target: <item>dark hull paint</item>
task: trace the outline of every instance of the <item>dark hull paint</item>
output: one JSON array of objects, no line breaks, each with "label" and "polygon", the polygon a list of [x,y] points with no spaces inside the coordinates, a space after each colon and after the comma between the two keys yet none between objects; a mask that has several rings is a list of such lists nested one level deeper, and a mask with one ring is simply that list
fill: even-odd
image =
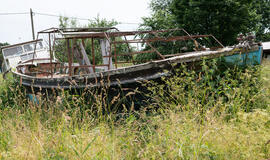
[{"label": "dark hull paint", "polygon": [[[163,60],[154,61],[146,63],[125,68],[92,74],[69,77],[53,78],[38,78],[20,74],[16,72],[12,72],[15,78],[24,86],[28,88],[37,89],[80,89],[89,88],[108,85],[111,86],[125,85],[132,86],[139,82],[146,80],[151,80],[158,79],[161,77],[170,75],[170,72],[164,72],[164,70],[171,70],[173,66],[183,63],[188,63],[201,61],[203,58],[210,59],[216,58],[223,57],[229,62],[234,57],[241,53],[239,49],[225,48],[223,50],[215,51],[207,51],[195,52],[170,58]],[[248,52],[261,58],[261,49],[256,48]],[[261,63],[261,59],[259,59],[259,63]]]}]

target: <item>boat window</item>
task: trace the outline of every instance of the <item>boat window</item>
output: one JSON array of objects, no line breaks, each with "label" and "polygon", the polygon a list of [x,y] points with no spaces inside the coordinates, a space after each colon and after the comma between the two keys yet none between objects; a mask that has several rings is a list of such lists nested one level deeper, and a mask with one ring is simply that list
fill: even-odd
[{"label": "boat window", "polygon": [[38,50],[43,49],[43,45],[42,42],[37,42],[39,43],[33,43],[24,45],[24,48],[25,52],[29,52],[34,50],[35,48],[35,44],[36,46],[36,50]]},{"label": "boat window", "polygon": [[5,57],[14,56],[15,55],[19,55],[24,52],[23,51],[23,50],[21,46],[15,46],[17,47],[8,48],[3,50],[3,53]]},{"label": "boat window", "polygon": [[42,42],[38,42],[36,48],[39,49],[43,49],[43,45]]},{"label": "boat window", "polygon": [[35,54],[34,56],[33,53],[29,53],[29,54],[22,55],[20,56],[22,61],[30,60],[31,59],[36,58]]},{"label": "boat window", "polygon": [[25,52],[33,51],[34,49],[33,44],[27,44],[23,46],[25,47],[24,48]]}]

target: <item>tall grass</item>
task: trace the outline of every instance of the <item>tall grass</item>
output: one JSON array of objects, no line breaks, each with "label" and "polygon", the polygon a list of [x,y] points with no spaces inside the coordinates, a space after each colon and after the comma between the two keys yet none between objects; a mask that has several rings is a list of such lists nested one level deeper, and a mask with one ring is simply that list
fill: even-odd
[{"label": "tall grass", "polygon": [[176,69],[175,76],[168,78],[162,78],[163,84],[150,82],[146,85],[151,92],[147,95],[153,98],[156,106],[160,108],[191,111],[192,110],[199,110],[202,115],[209,110],[213,110],[217,114],[225,113],[229,119],[235,116],[238,111],[250,112],[254,109],[266,109],[268,106],[267,97],[268,91],[262,87],[263,83],[261,76],[261,66],[246,66],[242,67],[232,66],[225,66],[222,62],[216,60],[204,61],[200,64],[199,72],[189,68],[185,64]]},{"label": "tall grass", "polygon": [[266,82],[267,78],[266,69],[259,67],[238,68],[234,67],[225,69],[220,67],[217,61],[204,61],[196,72],[184,65],[178,68],[175,76],[162,79],[162,83],[149,82],[144,84],[148,92],[143,92],[138,89],[130,90],[121,87],[113,92],[110,88],[104,87],[93,89],[71,94],[71,92],[61,91],[48,95],[41,93],[36,95],[37,100],[33,101],[28,99],[25,90],[11,80],[1,82],[0,121],[0,158],[5,159],[270,159],[270,128],[269,89]]}]

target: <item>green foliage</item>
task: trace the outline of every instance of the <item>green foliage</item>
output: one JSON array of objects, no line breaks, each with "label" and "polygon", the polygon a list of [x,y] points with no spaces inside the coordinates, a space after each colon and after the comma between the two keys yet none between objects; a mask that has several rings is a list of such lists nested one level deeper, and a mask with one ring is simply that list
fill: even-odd
[{"label": "green foliage", "polygon": [[152,11],[151,17],[144,17],[142,18],[144,22],[141,26],[142,29],[154,30],[167,29],[177,28],[178,27],[176,22],[175,19],[175,15],[171,13],[170,8],[172,0],[164,0],[166,1],[158,0],[152,0],[150,4],[150,7]]},{"label": "green foliage", "polygon": [[2,68],[3,58],[1,47],[9,45],[6,41],[5,43],[0,43],[0,68]]},{"label": "green foliage", "polygon": [[112,27],[117,25],[118,24],[120,23],[114,20],[108,20],[104,18],[100,18],[99,15],[95,18],[93,19],[95,20],[89,20],[89,22],[87,26],[89,28],[100,28],[104,27],[104,28],[108,27]]},{"label": "green foliage", "polygon": [[264,34],[265,32],[269,32],[269,13],[270,7],[269,0],[256,1],[246,0],[236,0],[234,1],[228,0],[166,0],[152,0],[150,7],[153,12],[151,16],[152,17],[144,18],[144,22],[143,26],[147,28],[154,29],[179,28],[183,28],[192,34],[212,34],[216,36],[224,45],[232,45],[236,43],[236,39],[237,35],[241,33],[256,32],[259,40],[265,40],[268,38]]},{"label": "green foliage", "polygon": [[225,111],[229,118],[234,117],[239,111],[250,112],[257,108],[267,108],[267,104],[265,97],[265,91],[261,88],[262,84],[262,80],[260,78],[260,67],[254,67],[243,68],[233,67],[225,67],[214,59],[210,61],[204,61],[200,64],[201,68],[198,72],[191,70],[184,65],[177,69],[176,70],[176,75],[169,78],[163,78],[163,84],[162,85],[150,83],[149,88],[152,91],[149,97],[153,97],[156,102],[158,108],[173,108],[177,110],[199,110],[203,114],[209,110],[214,109],[217,114],[219,114]]},{"label": "green foliage", "polygon": [[214,34],[219,40],[226,45],[232,45],[236,43],[236,38],[239,33],[246,33],[251,31],[255,29],[256,23],[258,18],[256,14],[256,10],[251,8],[251,1],[245,0],[247,1],[238,0],[234,1],[228,0],[216,1],[218,0],[194,0],[196,1],[186,0],[182,1],[178,0],[174,0],[172,6],[172,11],[176,16],[177,23],[180,24],[181,27],[186,28],[192,33],[199,34]]},{"label": "green foliage", "polygon": [[[61,90],[56,93],[52,91],[49,95],[44,93],[38,93],[35,97],[36,101],[28,99],[24,90],[11,79],[7,81],[1,81],[0,100],[0,155],[2,159],[244,159],[269,159],[270,153],[269,138],[270,127],[269,90],[269,65],[261,71],[260,67],[239,68],[224,66],[220,67],[219,62],[212,60],[203,62],[192,67],[199,69],[197,73],[186,66],[174,66],[177,72],[173,77],[163,79],[161,84],[148,83],[148,92],[144,92],[121,87],[114,92],[106,86],[98,88],[90,88],[80,91],[67,91]],[[144,96],[148,103],[135,110],[135,104],[143,99],[137,100],[132,97],[139,93]]]},{"label": "green foliage", "polygon": [[261,41],[270,41],[270,7],[270,1],[268,0],[254,0],[253,2],[253,6],[256,10],[256,12],[259,16],[260,14],[260,20],[258,24],[257,22],[256,38]]},{"label": "green foliage", "polygon": [[59,21],[60,25],[59,23],[59,28],[63,29],[66,28],[76,28],[78,24],[77,20],[75,19],[71,19],[67,17],[61,16],[60,15]]},{"label": "green foliage", "polygon": [[26,102],[26,97],[25,90],[18,85],[17,84],[14,80],[11,74],[7,74],[9,75],[6,75],[6,79],[4,81],[1,74],[0,91],[0,109],[3,109],[7,107],[12,107],[10,108],[17,107],[22,107],[28,104],[24,103]]}]

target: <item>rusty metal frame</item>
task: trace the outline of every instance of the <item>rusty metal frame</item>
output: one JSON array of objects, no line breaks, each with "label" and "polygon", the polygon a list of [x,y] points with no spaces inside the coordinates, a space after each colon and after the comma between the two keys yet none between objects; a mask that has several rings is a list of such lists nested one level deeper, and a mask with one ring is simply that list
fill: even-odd
[{"label": "rusty metal frame", "polygon": [[[64,40],[66,41],[68,61],[68,66],[53,67],[56,68],[69,68],[69,76],[73,76],[73,68],[81,68],[92,67],[94,72],[96,72],[96,66],[107,66],[110,71],[110,63],[113,62],[116,69],[118,68],[118,64],[125,63],[130,63],[135,64],[133,55],[140,54],[152,53],[156,53],[161,59],[165,59],[166,57],[170,57],[170,55],[165,56],[156,49],[151,43],[156,42],[167,42],[184,41],[191,40],[193,41],[197,51],[198,50],[197,45],[204,49],[203,45],[202,45],[195,39],[202,38],[211,37],[219,44],[221,48],[224,48],[220,41],[219,41],[212,35],[191,35],[185,30],[181,28],[179,29],[174,29],[151,31],[134,31],[120,32],[117,28],[113,27],[106,28],[69,28],[63,29],[55,28],[51,28],[38,32],[38,34],[49,34],[50,61],[52,65],[52,56],[51,39],[50,34],[58,34],[61,36],[58,38],[54,37],[53,46],[54,46],[56,40]],[[73,60],[76,44],[75,45],[77,39],[81,39],[84,47],[85,47],[84,41],[87,39],[91,39],[91,47],[92,61],[92,65],[87,65],[73,66]],[[109,64],[96,65],[95,56],[95,39],[105,39],[109,41],[110,47],[108,56],[102,56],[111,58],[114,57],[114,61],[109,60]],[[144,43],[148,45],[152,50],[138,51],[132,52],[129,45],[132,43]],[[180,31],[184,32],[185,36],[173,36],[170,33],[169,36],[164,38],[159,36],[159,33],[175,32]],[[128,48],[128,53],[121,54],[117,53],[117,44],[126,44]],[[128,40],[126,36],[133,36],[142,35],[145,34],[151,34],[155,37],[149,38]],[[124,62],[118,61],[118,56],[131,56],[131,61]],[[51,65],[51,74],[53,78],[53,68]],[[117,37],[123,37],[122,40],[116,40]],[[30,42],[38,42],[39,40],[34,41],[29,41]],[[113,41],[112,38],[116,38]],[[112,53],[114,49],[114,55]],[[117,30],[113,32],[112,30]]]},{"label": "rusty metal frame", "polygon": [[95,55],[94,42],[94,38],[91,38],[91,44],[92,56],[93,70],[95,73]]}]

